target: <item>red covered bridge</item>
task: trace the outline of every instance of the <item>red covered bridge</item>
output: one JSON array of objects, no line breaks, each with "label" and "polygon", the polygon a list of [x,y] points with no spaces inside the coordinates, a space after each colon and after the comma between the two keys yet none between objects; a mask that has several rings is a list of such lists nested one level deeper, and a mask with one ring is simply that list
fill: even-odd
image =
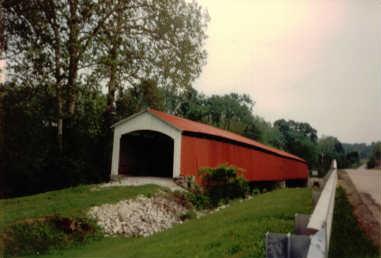
[{"label": "red covered bridge", "polygon": [[305,160],[288,153],[265,145],[234,133],[201,123],[189,120],[152,109],[148,109],[120,121],[113,125],[114,133],[112,164],[112,175],[123,174],[133,176],[152,176],[165,177],[196,176],[201,167],[214,167],[224,163],[236,166],[243,169],[245,178],[250,181],[273,181],[306,180],[308,176],[308,167]]}]

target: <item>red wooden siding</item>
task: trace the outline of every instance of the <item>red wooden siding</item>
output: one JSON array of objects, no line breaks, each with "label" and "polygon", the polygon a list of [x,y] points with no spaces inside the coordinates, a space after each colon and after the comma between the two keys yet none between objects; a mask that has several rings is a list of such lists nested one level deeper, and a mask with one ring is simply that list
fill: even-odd
[{"label": "red wooden siding", "polygon": [[263,150],[271,152],[278,155],[300,161],[305,162],[304,160],[299,157],[278,149],[265,145],[261,143],[229,131],[224,130],[209,125],[194,121],[186,119],[172,115],[152,109],[147,109],[151,114],[160,119],[175,127],[183,132],[189,132],[219,137],[232,140],[233,141],[253,146]]},{"label": "red wooden siding", "polygon": [[196,176],[200,168],[205,167],[214,167],[224,163],[236,166],[243,169],[245,178],[250,181],[277,181],[289,179],[306,179],[308,176],[308,168],[306,163],[299,160],[291,159],[279,156],[250,147],[203,137],[183,135],[181,147],[181,175],[186,176]]}]

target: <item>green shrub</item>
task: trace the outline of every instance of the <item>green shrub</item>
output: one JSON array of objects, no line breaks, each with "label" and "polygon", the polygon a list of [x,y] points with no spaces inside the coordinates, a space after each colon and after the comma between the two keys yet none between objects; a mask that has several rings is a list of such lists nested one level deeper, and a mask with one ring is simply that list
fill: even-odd
[{"label": "green shrub", "polygon": [[92,238],[98,237],[100,236],[100,232],[94,221],[84,218],[74,218],[55,216],[50,216],[21,222],[9,225],[4,231],[1,237],[4,244],[4,256],[14,256],[36,254],[41,254],[53,249],[59,249],[70,246],[75,244],[84,242]]},{"label": "green shrub", "polygon": [[261,194],[261,190],[258,188],[253,188],[251,192],[252,196],[255,196]]},{"label": "green shrub", "polygon": [[187,199],[192,203],[193,207],[199,210],[210,208],[210,201],[209,197],[205,195],[200,191],[196,192],[188,192],[187,195]]},{"label": "green shrub", "polygon": [[216,206],[222,202],[226,203],[227,202],[232,199],[239,198],[244,198],[249,192],[249,187],[248,183],[240,174],[241,171],[235,167],[222,164],[215,168],[205,168],[200,171],[201,178],[203,190],[204,194],[208,197],[211,205]]},{"label": "green shrub", "polygon": [[367,164],[367,168],[370,169],[374,168],[376,165],[376,161],[374,157],[372,157],[368,160]]}]

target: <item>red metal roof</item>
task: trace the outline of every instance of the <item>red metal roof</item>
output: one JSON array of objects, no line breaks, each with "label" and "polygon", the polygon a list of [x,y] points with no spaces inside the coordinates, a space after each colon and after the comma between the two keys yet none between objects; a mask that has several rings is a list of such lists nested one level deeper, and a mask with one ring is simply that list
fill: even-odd
[{"label": "red metal roof", "polygon": [[173,126],[182,131],[204,134],[208,135],[215,136],[242,143],[268,151],[284,157],[298,160],[303,162],[307,162],[305,160],[299,157],[278,149],[274,148],[268,146],[253,140],[231,132],[224,130],[205,124],[176,116],[172,115],[159,111],[150,108],[146,110],[156,117],[168,123]]}]

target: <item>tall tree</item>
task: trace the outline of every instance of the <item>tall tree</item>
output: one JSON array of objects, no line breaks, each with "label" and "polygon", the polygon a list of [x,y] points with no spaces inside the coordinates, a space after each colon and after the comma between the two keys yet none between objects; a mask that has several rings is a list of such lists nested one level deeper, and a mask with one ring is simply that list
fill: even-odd
[{"label": "tall tree", "polygon": [[[5,155],[3,146],[5,141],[5,132],[4,127],[5,123],[5,112],[4,101],[5,91],[4,87],[5,73],[4,68],[5,70],[5,57],[4,59],[5,53],[5,30],[4,26],[5,24],[4,9],[1,0],[0,3],[0,171],[4,171],[4,155]],[[0,188],[3,188],[5,179],[3,178],[4,174],[0,172]],[[0,191],[0,198],[2,194],[2,191]]]},{"label": "tall tree", "polygon": [[241,133],[253,118],[252,113],[254,102],[249,95],[243,94],[231,93],[220,96],[221,95],[213,95],[205,99],[206,113],[206,121],[209,123],[227,130],[235,131]]},{"label": "tall tree", "polygon": [[62,149],[63,139],[64,119],[68,119],[74,114],[81,84],[85,77],[86,73],[81,71],[91,62],[93,41],[101,26],[113,13],[115,6],[106,4],[112,1],[102,1],[96,2],[88,0],[32,0],[30,1],[5,1],[4,6],[6,13],[6,24],[8,48],[7,53],[9,61],[9,79],[20,85],[33,88],[40,88],[56,97],[57,136],[59,148]]},{"label": "tall tree", "polygon": [[371,169],[372,168],[381,168],[381,142],[374,142],[371,144],[372,148],[372,152],[368,161],[367,162],[367,168]]},{"label": "tall tree", "polygon": [[[205,30],[209,16],[195,2],[189,3],[184,0],[162,0],[158,1],[146,0],[127,1],[119,0],[45,0],[15,1],[7,0],[4,4],[7,15],[6,26],[9,44],[8,55],[13,58],[10,67],[10,78],[19,85],[30,87],[42,87],[48,92],[56,97],[57,131],[59,146],[62,147],[64,122],[73,116],[81,89],[83,86],[96,87],[108,86],[108,110],[112,111],[115,101],[116,91],[124,87],[139,87],[143,81],[152,80],[172,95],[190,88],[191,82],[198,76],[205,61],[206,53],[202,46],[206,37]],[[176,109],[173,105],[169,109]]]},{"label": "tall tree", "polygon": [[311,126],[308,123],[298,122],[291,120],[287,120],[281,119],[274,122],[274,127],[276,127],[282,135],[284,146],[283,148],[287,151],[303,158],[308,162],[309,166],[313,168],[316,167],[317,157],[317,131]]},{"label": "tall tree", "polygon": [[205,62],[206,54],[203,45],[206,38],[205,30],[208,19],[207,13],[201,9],[199,5],[194,2],[187,2],[183,0],[165,0],[155,1],[147,0],[127,1],[120,0],[113,2],[117,7],[111,18],[104,23],[100,32],[97,36],[99,43],[97,49],[97,68],[95,72],[96,77],[104,79],[108,89],[108,109],[111,113],[114,108],[117,90],[121,93],[123,89],[134,88],[137,93],[143,82],[151,82],[158,85],[164,92],[167,111],[176,112],[178,105],[172,101],[179,93],[190,89],[192,81],[200,74],[202,66]]},{"label": "tall tree", "polygon": [[330,136],[324,136],[319,139],[318,144],[318,152],[319,170],[324,173],[327,172],[333,159],[336,159],[338,163],[338,167],[341,168],[345,166],[345,151],[341,143],[336,137]]},{"label": "tall tree", "polygon": [[155,81],[147,80],[148,81],[143,81],[139,87],[128,88],[122,92],[117,101],[116,109],[117,118],[122,118],[133,114],[149,107],[160,110],[164,110],[164,101],[162,91],[158,87]]},{"label": "tall tree", "polygon": [[[316,143],[318,138],[317,135],[317,131],[312,126],[307,123],[301,122],[297,122],[293,120],[289,120],[287,121],[283,119],[281,119],[274,122],[274,125],[279,128],[279,129],[283,134],[286,138],[293,137],[293,134],[297,134],[302,136],[308,138],[311,142]],[[290,139],[285,139],[288,140]]]}]

